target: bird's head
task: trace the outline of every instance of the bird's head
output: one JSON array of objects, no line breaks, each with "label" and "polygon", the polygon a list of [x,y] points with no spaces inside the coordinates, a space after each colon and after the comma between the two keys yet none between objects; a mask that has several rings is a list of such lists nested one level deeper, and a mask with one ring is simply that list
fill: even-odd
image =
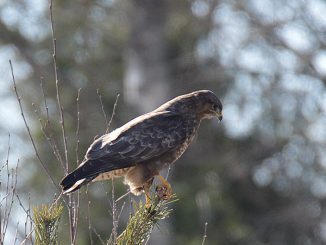
[{"label": "bird's head", "polygon": [[206,90],[200,90],[191,93],[179,96],[169,101],[155,110],[158,111],[173,111],[179,113],[184,113],[190,115],[196,115],[200,119],[207,119],[211,118],[216,117],[221,121],[223,116],[222,115],[222,103],[218,98],[212,91]]},{"label": "bird's head", "polygon": [[201,90],[196,92],[195,91],[196,103],[196,110],[198,114],[199,114],[201,119],[208,119],[216,117],[221,121],[223,117],[222,111],[223,107],[221,102],[218,98],[212,91],[206,90]]}]

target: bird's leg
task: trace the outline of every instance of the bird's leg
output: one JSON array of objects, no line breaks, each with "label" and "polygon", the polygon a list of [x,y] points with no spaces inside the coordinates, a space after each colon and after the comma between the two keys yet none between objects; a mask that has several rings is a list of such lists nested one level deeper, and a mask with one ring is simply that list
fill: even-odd
[{"label": "bird's leg", "polygon": [[156,187],[156,192],[159,198],[165,200],[166,200],[170,199],[173,193],[170,183],[163,177],[160,175],[158,175],[159,180],[160,178],[161,185],[160,185]]},{"label": "bird's leg", "polygon": [[149,209],[151,205],[151,200],[149,190],[147,191],[145,191],[145,201],[146,199],[145,206],[148,210]]},{"label": "bird's leg", "polygon": [[148,210],[149,209],[151,205],[150,189],[150,188],[153,182],[154,178],[152,178],[146,182],[143,187],[145,194],[145,201],[146,199],[145,206]]}]

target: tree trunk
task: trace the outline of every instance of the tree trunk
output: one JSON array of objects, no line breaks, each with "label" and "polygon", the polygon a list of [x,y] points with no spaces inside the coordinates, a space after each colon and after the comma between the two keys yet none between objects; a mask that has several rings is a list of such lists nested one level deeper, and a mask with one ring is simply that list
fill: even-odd
[{"label": "tree trunk", "polygon": [[124,93],[127,103],[131,104],[141,113],[147,112],[160,104],[167,99],[168,89],[168,78],[167,63],[165,55],[166,43],[164,35],[164,30],[166,15],[166,5],[165,1],[139,0],[131,2],[134,3],[131,10],[130,21],[131,25],[129,46],[125,55],[126,71],[124,81]]}]

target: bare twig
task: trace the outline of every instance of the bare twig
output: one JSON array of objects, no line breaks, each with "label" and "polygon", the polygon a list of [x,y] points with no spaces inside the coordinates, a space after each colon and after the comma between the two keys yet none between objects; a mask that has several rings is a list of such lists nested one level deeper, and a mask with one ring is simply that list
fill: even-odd
[{"label": "bare twig", "polygon": [[205,241],[207,237],[207,230],[208,222],[205,222],[204,235],[203,234],[202,245],[206,244],[205,243]]},{"label": "bare twig", "polygon": [[[47,140],[53,152],[57,159],[60,163],[64,171],[64,169],[65,169],[63,160],[62,159],[61,154],[54,137],[53,136],[52,124],[51,123],[49,113],[49,109],[48,107],[46,95],[43,84],[44,82],[42,77],[41,80],[40,84],[43,96],[45,111],[46,109],[46,121],[45,125],[41,127],[41,129]],[[49,129],[49,133],[47,133],[46,129]]]},{"label": "bare twig", "polygon": [[51,148],[54,155],[58,161],[61,165],[63,170],[65,169],[65,167],[58,149],[53,137],[46,132],[45,130],[47,123],[44,124],[40,114],[36,107],[36,106],[33,102],[32,104],[35,113],[38,118],[41,127],[41,131],[43,135],[47,141],[50,147]]},{"label": "bare twig", "polygon": [[[31,201],[30,192],[28,195],[29,202],[28,205],[29,215],[32,213],[30,213],[31,211]],[[31,218],[30,221],[30,233],[33,229],[33,222]],[[33,245],[33,238],[34,237],[30,236],[30,241],[32,245]],[[29,237],[28,236],[28,234],[25,234],[25,238]]]},{"label": "bare twig", "polygon": [[100,92],[99,93],[99,89],[97,89],[97,95],[98,95],[101,107],[105,122],[106,127],[108,124],[107,116],[105,111],[102,99],[102,96]]},{"label": "bare twig", "polygon": [[109,194],[106,187],[105,188],[105,184],[102,180],[101,185],[102,188],[104,193],[105,193],[106,199],[107,202],[110,208],[111,209],[107,209],[108,214],[111,216],[113,216],[112,212],[110,210],[114,209],[113,208],[113,206],[111,202],[112,198],[112,195],[111,197],[111,201],[109,195]]},{"label": "bare twig", "polygon": [[[50,17],[52,37],[53,51],[53,60],[55,79],[56,87],[57,101],[60,113],[60,121],[62,132],[64,148],[65,156],[65,168],[64,170],[66,174],[68,174],[69,166],[68,162],[68,158],[67,139],[65,129],[65,124],[63,112],[63,108],[61,102],[60,94],[59,89],[58,70],[56,58],[57,53],[56,52],[57,48],[56,46],[56,42],[54,26],[53,15],[52,0],[50,0],[49,11],[50,9]],[[77,231],[77,226],[76,222],[77,220],[76,215],[77,213],[76,208],[77,208],[75,199],[75,195],[69,195],[68,199],[69,201],[68,208],[70,228],[70,236],[71,244],[75,244],[75,240]]]},{"label": "bare twig", "polygon": [[[4,196],[0,202],[0,244],[3,245],[4,242],[5,234],[3,231],[6,221],[7,223],[6,216],[7,198],[10,194],[9,193],[9,177],[8,166],[10,151],[10,133],[8,136],[7,155],[5,164],[1,168],[1,172],[6,166],[7,170],[7,178],[6,187],[6,191]],[[3,211],[3,209],[2,201],[6,201],[6,203],[4,209]],[[2,187],[2,183],[0,178],[0,187]],[[4,215],[2,215],[2,210],[3,212],[4,211]]]},{"label": "bare twig", "polygon": [[[27,235],[33,230],[33,222],[34,222],[32,217],[31,216],[30,196],[30,194],[29,192],[28,204],[28,208],[25,208],[18,194],[16,194],[17,199],[19,204],[24,211],[26,215],[26,219],[24,225],[24,240],[27,239],[25,240],[29,239],[32,245],[33,243],[32,236]],[[28,225],[28,220],[30,228],[29,226],[30,231],[29,232],[27,231]]]},{"label": "bare twig", "polygon": [[25,213],[27,218],[31,218],[30,219],[33,223],[33,219],[30,215],[30,209],[26,209],[22,203],[22,202],[18,194],[16,194],[17,199],[19,204]]},{"label": "bare twig", "polygon": [[44,105],[46,112],[47,124],[50,123],[49,110],[47,103],[47,100],[43,84],[44,84],[44,79],[42,76],[40,79],[40,85],[42,92],[44,101]]},{"label": "bare twig", "polygon": [[88,205],[87,206],[87,214],[88,226],[88,230],[90,242],[90,245],[93,245],[94,243],[92,233],[94,233],[99,239],[103,245],[105,245],[105,244],[101,237],[96,231],[94,227],[92,226],[91,222],[90,209],[91,201],[89,199],[88,190],[88,186],[86,190],[87,201]]},{"label": "bare twig", "polygon": [[[5,164],[7,171],[7,178],[5,195],[5,199],[4,209],[1,201],[0,205],[1,209],[0,211],[1,215],[0,224],[0,244],[3,245],[9,223],[13,205],[14,203],[14,197],[16,192],[17,180],[17,175],[18,165],[19,161],[17,161],[17,164],[15,169],[9,169],[8,162],[8,160],[7,160]],[[8,151],[7,159],[10,159],[9,158],[10,151]],[[3,211],[3,215],[2,217],[2,213]]]},{"label": "bare twig", "polygon": [[78,167],[79,164],[79,145],[80,141],[79,136],[80,120],[80,113],[79,104],[80,94],[81,88],[78,89],[78,90],[76,102],[77,110],[77,121],[76,138],[76,146],[75,150],[76,156],[76,161]]},{"label": "bare twig", "polygon": [[97,89],[97,94],[99,98],[102,111],[105,121],[106,126],[106,130],[105,132],[106,134],[109,133],[109,130],[112,123],[113,119],[114,118],[117,105],[120,94],[117,94],[114,105],[112,111],[111,116],[109,121],[108,121],[106,112],[105,111],[104,104],[103,106],[102,96],[99,91],[99,89]]},{"label": "bare twig", "polygon": [[102,239],[100,234],[98,233],[94,227],[91,228],[94,233],[98,238],[100,241],[102,245],[106,245],[106,244],[103,239]]},{"label": "bare twig", "polygon": [[171,171],[171,165],[169,165],[167,171],[165,178],[167,181],[169,176],[169,175]]},{"label": "bare twig", "polygon": [[115,115],[117,105],[120,94],[117,94],[115,102],[113,108],[111,115],[110,121],[108,122],[107,126],[106,133],[109,133],[109,130],[112,122]]},{"label": "bare twig", "polygon": [[28,239],[31,239],[32,241],[32,235],[34,231],[33,227],[30,232],[29,232],[25,238],[20,244],[21,245],[25,245]]},{"label": "bare twig", "polygon": [[13,67],[11,60],[9,60],[10,68],[11,68],[11,72],[15,94],[19,104],[21,115],[22,117],[29,136],[31,142],[33,146],[35,154],[42,167],[46,173],[48,177],[56,188],[61,192],[60,188],[58,186],[51,175],[49,170],[40,157],[33,138],[29,127],[27,123],[22,105],[20,96],[19,96],[16,84]]},{"label": "bare twig", "polygon": [[130,194],[130,190],[128,191],[124,194],[120,196],[120,197],[115,200],[116,204],[118,202],[129,195]]},{"label": "bare twig", "polygon": [[[76,139],[76,150],[75,148],[76,156],[76,164],[78,167],[79,161],[78,153],[79,149],[79,126],[80,118],[79,103],[80,93],[81,89],[78,89],[76,101],[77,111],[77,120]],[[78,226],[79,208],[80,202],[80,194],[81,193],[77,192],[77,201],[75,201],[74,214],[74,223],[76,233],[75,231],[74,235],[73,242],[74,244],[76,241],[77,232]]]},{"label": "bare twig", "polygon": [[116,208],[115,195],[115,191],[114,182],[113,178],[111,179],[112,185],[112,220],[113,226],[112,230],[113,244],[116,244],[117,242],[117,233],[118,223],[116,215]]},{"label": "bare twig", "polygon": [[52,0],[50,0],[50,6],[49,4],[50,14],[51,30],[52,34],[53,54],[53,59],[54,71],[56,87],[57,102],[58,104],[60,115],[60,122],[62,131],[64,147],[65,155],[65,164],[66,164],[65,169],[66,175],[68,172],[68,156],[67,143],[67,139],[65,131],[65,123],[63,113],[63,108],[61,102],[60,94],[59,89],[58,70],[58,68],[56,58],[57,53],[56,52],[57,49],[56,42],[55,34],[53,17]]},{"label": "bare twig", "polygon": [[[9,160],[11,148],[10,145],[10,133],[8,137],[7,153],[6,160],[3,166],[1,166],[0,171],[1,175],[5,170],[6,174],[6,182],[2,184],[2,180],[0,177],[0,185],[3,190],[2,192],[4,195],[3,199],[0,202],[0,244],[3,245],[5,240],[5,238],[9,225],[13,226],[13,221],[11,217],[13,206],[15,200],[14,197],[17,196],[16,191],[17,182],[18,178],[17,176],[18,172],[19,160],[17,160],[16,168],[9,168]],[[16,224],[16,232],[10,237],[13,239],[12,244],[16,244],[16,243],[19,238],[18,236],[26,237],[28,216],[26,216],[25,231],[24,235],[19,232],[19,223]],[[21,204],[20,200],[19,201]]]},{"label": "bare twig", "polygon": [[11,150],[10,145],[11,136],[9,132],[8,137],[7,152],[6,160],[6,164],[10,163],[9,162],[10,148]]},{"label": "bare twig", "polygon": [[91,228],[92,228],[90,214],[90,207],[91,201],[89,201],[89,197],[87,193],[87,199],[88,203],[87,210],[88,228],[89,234],[90,244],[93,245],[92,231]]},{"label": "bare twig", "polygon": [[119,214],[117,218],[118,223],[119,222],[122,212],[125,206],[126,202],[123,202],[123,203],[120,210]]},{"label": "bare twig", "polygon": [[18,232],[19,222],[17,222],[15,234],[14,239],[15,237],[14,241],[14,245],[16,244],[18,237]]},{"label": "bare twig", "polygon": [[[112,237],[112,240],[113,244],[117,244],[117,240],[118,234],[117,236],[118,222],[118,218],[121,214],[121,212],[117,218],[115,195],[115,193],[114,182],[112,178],[112,188],[111,195],[112,203],[108,200],[110,206],[112,210],[112,221],[113,225],[110,241]],[[106,132],[104,133],[108,133],[109,131],[109,129],[114,117],[117,104],[119,96],[119,94],[117,95],[113,108],[111,116],[109,121],[108,123],[107,117],[102,100],[102,97],[99,91],[99,89],[97,89],[97,94],[99,98],[102,110],[103,115],[105,120],[106,126]],[[107,190],[106,192],[107,196],[108,196]],[[123,205],[122,210],[124,206],[125,205]]]}]

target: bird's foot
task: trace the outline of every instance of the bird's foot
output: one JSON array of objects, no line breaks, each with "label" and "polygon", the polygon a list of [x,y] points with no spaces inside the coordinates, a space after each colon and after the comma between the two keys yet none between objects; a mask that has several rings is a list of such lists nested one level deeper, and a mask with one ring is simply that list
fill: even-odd
[{"label": "bird's foot", "polygon": [[161,185],[158,185],[156,188],[156,194],[160,200],[169,200],[172,196],[173,192],[170,184],[165,178],[160,175],[158,176],[161,182]]}]

